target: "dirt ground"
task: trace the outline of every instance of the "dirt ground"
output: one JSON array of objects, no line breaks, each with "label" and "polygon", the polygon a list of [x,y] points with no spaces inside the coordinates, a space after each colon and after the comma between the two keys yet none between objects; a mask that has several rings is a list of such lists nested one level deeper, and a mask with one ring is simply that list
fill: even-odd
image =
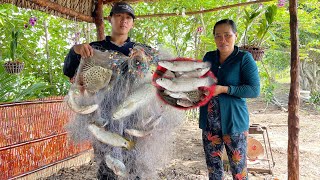
[{"label": "dirt ground", "polygon": [[[208,179],[204,155],[202,147],[201,132],[198,127],[197,119],[188,119],[178,128],[175,134],[176,138],[174,143],[175,147],[171,162],[165,168],[158,171],[159,179],[192,180],[203,180]],[[282,110],[278,106],[271,104],[267,105],[262,98],[248,100],[248,104],[250,113],[250,124],[259,124],[267,127],[273,157],[275,164],[273,171],[273,175],[254,172],[249,173],[249,179],[257,180],[268,179],[278,179],[283,180],[287,179],[287,152],[288,130],[287,126],[288,118],[288,113]],[[300,179],[307,180],[319,179],[320,175],[320,161],[316,158],[320,156],[320,113],[311,106],[301,100],[301,105],[299,113],[300,121],[299,143],[300,151]],[[47,178],[47,180],[60,179],[66,180],[69,179],[96,179],[95,175],[97,168],[96,163],[92,162],[78,167],[74,167],[60,170],[59,172]],[[288,97],[288,85],[284,85],[276,91],[276,97],[281,104],[287,109]],[[261,162],[253,166],[256,167],[261,167],[265,169],[269,169],[267,162]],[[254,137],[261,140],[262,134],[258,135],[251,135]],[[268,152],[268,159],[265,154],[263,158],[271,160],[271,154]],[[225,179],[232,179],[227,171]],[[253,167],[250,163],[247,167]]]}]

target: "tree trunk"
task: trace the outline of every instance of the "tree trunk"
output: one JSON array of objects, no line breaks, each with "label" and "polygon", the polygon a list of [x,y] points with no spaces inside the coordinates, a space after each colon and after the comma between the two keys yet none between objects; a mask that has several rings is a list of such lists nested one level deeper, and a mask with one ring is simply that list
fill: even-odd
[{"label": "tree trunk", "polygon": [[104,30],[104,24],[103,19],[104,21],[103,14],[103,0],[98,0],[98,3],[95,10],[95,15],[94,20],[97,30],[97,40],[100,41],[105,39]]},{"label": "tree trunk", "polygon": [[297,19],[297,0],[289,0],[290,21],[290,25],[291,47],[291,72],[290,70],[291,81],[289,98],[288,107],[288,180],[299,180],[299,129],[300,131],[299,122],[299,107],[300,103],[299,96],[299,50],[298,46],[299,44],[299,40],[297,32],[298,30]]}]

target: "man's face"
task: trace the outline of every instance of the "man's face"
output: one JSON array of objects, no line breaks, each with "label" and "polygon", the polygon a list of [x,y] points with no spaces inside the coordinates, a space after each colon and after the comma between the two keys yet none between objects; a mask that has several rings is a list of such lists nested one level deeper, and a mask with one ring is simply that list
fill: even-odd
[{"label": "man's face", "polygon": [[112,28],[112,32],[119,35],[124,35],[128,34],[131,29],[133,28],[134,22],[132,16],[131,16],[127,13],[116,13],[118,14],[114,14],[110,17],[110,21]]}]

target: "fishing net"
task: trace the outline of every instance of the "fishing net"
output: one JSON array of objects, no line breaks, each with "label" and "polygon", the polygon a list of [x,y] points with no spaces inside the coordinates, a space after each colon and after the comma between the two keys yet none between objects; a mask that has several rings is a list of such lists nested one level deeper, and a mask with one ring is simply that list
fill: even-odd
[{"label": "fishing net", "polygon": [[[75,82],[70,89],[66,101],[72,110],[77,112],[68,125],[67,128],[70,137],[76,142],[80,143],[87,140],[91,141],[94,148],[95,155],[95,159],[98,164],[104,163],[118,175],[126,179],[133,179],[138,176],[144,179],[155,179],[157,175],[156,170],[165,166],[168,162],[172,153],[174,136],[172,134],[174,130],[184,120],[184,112],[170,107],[161,101],[157,101],[156,94],[156,89],[152,84],[152,75],[156,68],[157,63],[161,58],[161,54],[151,48],[141,45],[136,45],[134,49],[145,52],[146,56],[130,58],[120,53],[111,51],[103,51],[94,50],[93,56],[86,59],[82,59],[76,74]],[[108,133],[102,142],[90,131],[89,126],[101,128]],[[121,146],[110,145],[109,142],[133,142],[134,146],[132,149]]]}]

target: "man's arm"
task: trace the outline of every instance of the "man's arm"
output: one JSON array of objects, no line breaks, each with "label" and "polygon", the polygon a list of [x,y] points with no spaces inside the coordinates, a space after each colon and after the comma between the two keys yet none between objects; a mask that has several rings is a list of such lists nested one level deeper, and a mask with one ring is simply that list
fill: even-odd
[{"label": "man's arm", "polygon": [[89,44],[85,43],[86,44],[81,44],[73,46],[70,50],[68,54],[65,59],[63,69],[64,75],[68,76],[70,79],[74,77],[76,70],[78,67],[80,63],[81,57],[87,58],[93,55],[93,49]]}]

